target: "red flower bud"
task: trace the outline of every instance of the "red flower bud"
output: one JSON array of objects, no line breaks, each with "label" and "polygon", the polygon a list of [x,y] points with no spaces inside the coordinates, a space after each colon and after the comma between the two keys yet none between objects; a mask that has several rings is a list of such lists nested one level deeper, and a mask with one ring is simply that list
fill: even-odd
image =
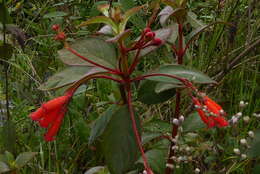
[{"label": "red flower bud", "polygon": [[154,41],[153,39],[152,44],[158,46],[162,44],[162,40],[159,38],[154,38]]},{"label": "red flower bud", "polygon": [[54,40],[62,41],[66,39],[66,34],[63,32],[59,32],[54,38]]},{"label": "red flower bud", "polygon": [[151,32],[151,28],[147,27],[144,29],[144,33],[146,33]]},{"label": "red flower bud", "polygon": [[52,30],[54,31],[58,31],[60,29],[60,25],[59,24],[56,24],[52,25]]},{"label": "red flower bud", "polygon": [[145,37],[149,39],[153,39],[155,37],[155,33],[153,32],[147,32],[145,35]]}]

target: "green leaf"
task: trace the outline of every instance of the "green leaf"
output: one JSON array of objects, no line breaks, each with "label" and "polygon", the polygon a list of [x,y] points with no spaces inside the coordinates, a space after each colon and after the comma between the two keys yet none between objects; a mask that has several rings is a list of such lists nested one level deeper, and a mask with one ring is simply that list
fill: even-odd
[{"label": "green leaf", "polygon": [[[104,66],[106,66],[112,68],[116,67],[117,63],[117,57],[115,48],[112,43],[108,43],[104,40],[99,38],[90,37],[82,39],[76,40],[76,42],[70,45],[70,47],[77,51],[79,54],[91,60]],[[59,57],[65,64],[72,65],[84,66],[88,65],[93,66],[93,65],[81,59],[77,56],[68,51],[65,47],[57,53],[59,53]]]},{"label": "green leaf", "polygon": [[90,24],[94,24],[103,23],[108,25],[112,27],[113,31],[118,34],[119,33],[118,31],[118,27],[116,23],[111,19],[109,17],[103,16],[95,16],[97,17],[93,17],[84,22],[83,22],[78,26],[80,27],[85,26]]},{"label": "green leaf", "polygon": [[89,169],[89,170],[84,173],[85,174],[105,174],[105,172],[106,168],[102,166],[95,166],[97,167],[93,167]]},{"label": "green leaf", "polygon": [[162,133],[154,132],[145,132],[142,136],[142,143],[143,145],[149,142],[154,139],[163,135]]},{"label": "green leaf", "polygon": [[[197,70],[194,70],[190,68],[180,65],[176,65],[172,64],[170,65],[165,65],[158,68],[157,70],[153,71],[150,73],[148,74],[165,74],[172,75],[183,78],[187,79],[192,82],[196,83],[205,84],[216,83],[216,82],[206,75],[201,72]],[[183,84],[178,80],[173,78],[160,76],[154,76],[152,77],[148,77],[145,79],[161,82],[177,84]]]},{"label": "green leaf", "polygon": [[45,19],[54,18],[67,16],[68,14],[64,12],[60,11],[54,11],[56,12],[52,12],[44,15],[43,18]]},{"label": "green leaf", "polygon": [[30,160],[34,158],[37,153],[38,152],[24,152],[20,154],[19,154],[15,161],[15,164],[18,169],[21,168],[27,164]]},{"label": "green leaf", "polygon": [[[166,164],[167,154],[168,150],[166,149],[152,149],[145,153],[146,156],[151,167],[154,172],[160,174],[164,173]],[[140,158],[137,162],[139,163],[143,163],[143,160]]]},{"label": "green leaf", "polygon": [[[172,32],[172,27],[169,27],[165,28],[154,31],[156,35],[155,36],[156,38],[160,38],[163,42],[163,43],[171,36]],[[148,47],[147,47],[141,50],[140,56],[144,56],[158,48],[158,46],[150,46]]]},{"label": "green leaf", "polygon": [[197,15],[191,11],[190,10],[187,14],[187,19],[189,23],[190,23],[193,28],[198,28],[206,26],[205,25],[203,22],[197,19]]},{"label": "green leaf", "polygon": [[9,13],[7,8],[3,2],[1,3],[0,4],[0,22],[3,24],[8,24],[12,23],[12,20]]},{"label": "green leaf", "polygon": [[254,166],[252,174],[259,174],[260,172],[260,164],[255,164],[255,166]]},{"label": "green leaf", "polygon": [[114,105],[110,107],[106,110],[106,112],[101,115],[94,123],[91,129],[91,131],[89,139],[89,144],[91,144],[99,138],[104,132],[106,128],[108,123],[109,123],[112,116],[115,111],[116,107],[117,109],[116,105]]},{"label": "green leaf", "polygon": [[183,125],[183,131],[185,132],[189,132],[196,131],[203,128],[206,128],[206,126],[200,118],[200,117],[197,112],[192,113],[194,114],[190,114],[186,119],[185,117],[185,122],[184,120],[182,127]]},{"label": "green leaf", "polygon": [[156,93],[155,90],[155,88],[158,83],[158,82],[147,80],[146,80],[142,82],[138,91],[138,100],[145,104],[156,104],[164,102],[168,100],[175,95],[175,90],[168,90],[160,93]]},{"label": "green leaf", "polygon": [[[110,172],[114,174],[121,174],[125,173],[132,168],[138,156],[138,148],[132,126],[132,122],[130,116],[127,106],[118,106],[114,112],[102,136],[102,142],[101,144],[103,152],[105,156],[105,160]],[[140,128],[140,123],[136,116],[136,121],[138,129]]]},{"label": "green leaf", "polygon": [[156,93],[160,93],[166,91],[167,91],[174,88],[179,88],[183,87],[183,85],[170,83],[166,83],[160,82],[161,83],[157,83],[155,87],[155,91]]},{"label": "green leaf", "polygon": [[88,141],[88,138],[90,134],[90,129],[91,131],[90,127],[83,118],[84,117],[79,117],[81,118],[77,118],[77,120],[74,126],[75,132],[76,130],[77,135],[80,139],[80,140],[84,142]]},{"label": "green leaf", "polygon": [[120,33],[124,31],[127,23],[129,19],[143,8],[145,6],[139,6],[137,7],[132,8],[128,10],[127,10],[123,16],[123,20],[122,21],[119,25],[119,31]]},{"label": "green leaf", "polygon": [[93,75],[105,72],[105,70],[98,68],[87,66],[71,66],[62,71],[57,73],[52,76],[44,83],[38,88],[41,90],[48,90],[57,89],[71,84],[75,82],[85,78],[90,77]]},{"label": "green leaf", "polygon": [[260,155],[260,148],[259,150],[260,144],[260,129],[259,129],[255,131],[254,134],[254,138],[251,144],[251,148],[249,149],[247,153],[248,157],[252,158],[259,157]]},{"label": "green leaf", "polygon": [[0,162],[0,173],[10,172],[9,171],[11,170],[7,164],[1,161]]}]

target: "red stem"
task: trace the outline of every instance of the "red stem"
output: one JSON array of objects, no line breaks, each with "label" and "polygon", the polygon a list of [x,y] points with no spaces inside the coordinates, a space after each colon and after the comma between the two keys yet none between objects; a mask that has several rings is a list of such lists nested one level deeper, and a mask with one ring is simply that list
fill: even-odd
[{"label": "red stem", "polygon": [[196,90],[196,89],[192,84],[191,82],[184,78],[179,77],[174,75],[159,73],[154,73],[156,74],[150,74],[141,76],[131,79],[131,82],[136,81],[142,80],[148,77],[161,76],[163,76],[173,78],[180,81],[181,82],[186,86],[192,89],[192,90]]},{"label": "red stem", "polygon": [[183,28],[182,24],[178,24],[178,25],[179,41],[178,39],[179,43],[179,47],[178,56],[178,61],[177,59],[178,64],[182,64],[183,62],[183,57],[184,53],[183,46]]},{"label": "red stem", "polygon": [[130,84],[129,83],[128,88],[126,88],[127,93],[128,97],[127,99],[128,107],[129,110],[132,123],[133,129],[136,139],[139,149],[141,153],[142,158],[144,163],[145,171],[146,169],[147,174],[153,174],[153,173],[150,167],[149,166],[147,158],[146,159],[145,153],[143,149],[140,135],[139,135],[135,119],[132,103],[132,97],[130,88]]},{"label": "red stem", "polygon": [[99,64],[81,55],[76,51],[73,49],[69,47],[67,47],[65,48],[73,54],[77,56],[83,60],[88,62],[96,66],[112,72],[114,72],[114,73],[119,75],[123,73],[115,69],[112,69],[110,68]]}]

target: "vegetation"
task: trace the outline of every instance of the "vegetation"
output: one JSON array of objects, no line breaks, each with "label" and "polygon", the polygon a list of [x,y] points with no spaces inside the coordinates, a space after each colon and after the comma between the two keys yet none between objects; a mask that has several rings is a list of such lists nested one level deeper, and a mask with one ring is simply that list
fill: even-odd
[{"label": "vegetation", "polygon": [[259,156],[260,131],[258,126],[260,119],[260,66],[259,62],[260,52],[260,3],[256,0],[221,0],[217,1],[155,0],[84,1],[78,0],[47,1],[0,0],[0,53],[1,83],[0,90],[1,109],[0,116],[0,173],[19,173],[23,174],[34,173],[134,174],[142,173],[155,174],[201,173],[210,174],[219,173],[256,174],[260,173]]}]

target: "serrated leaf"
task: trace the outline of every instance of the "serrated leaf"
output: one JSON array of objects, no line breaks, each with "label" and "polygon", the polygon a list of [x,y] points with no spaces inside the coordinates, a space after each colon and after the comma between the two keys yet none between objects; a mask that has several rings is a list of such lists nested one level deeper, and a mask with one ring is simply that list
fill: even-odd
[{"label": "serrated leaf", "polygon": [[[106,163],[110,172],[114,174],[121,174],[125,173],[132,168],[137,158],[138,152],[138,148],[132,126],[132,122],[130,116],[127,106],[118,106],[118,108],[113,114],[102,136],[102,142],[101,144],[103,153],[104,153]],[[140,123],[136,116],[136,120],[138,131],[140,127]]]},{"label": "serrated leaf", "polygon": [[[117,59],[116,51],[114,46],[110,43],[108,43],[104,40],[99,38],[89,37],[88,38],[76,40],[76,42],[70,45],[71,48],[77,51],[80,55],[85,57],[91,60],[104,66],[106,66],[112,68],[116,67]],[[58,52],[59,56],[59,57],[65,64],[72,65],[84,66],[88,65],[93,66],[93,65],[81,59],[77,56],[68,51],[66,47]]]},{"label": "serrated leaf", "polygon": [[[153,71],[150,73],[148,74],[165,74],[172,75],[183,78],[187,79],[192,82],[195,83],[205,84],[216,83],[216,82],[206,75],[201,72],[200,71],[191,69],[191,68],[180,65],[176,65],[172,64],[170,65],[165,65],[158,68],[157,70]],[[178,80],[173,78],[160,76],[156,76],[154,77],[148,77],[145,79],[161,82],[177,84],[183,84]]]},{"label": "serrated leaf", "polygon": [[1,161],[0,162],[0,173],[4,173],[10,171],[11,170],[7,164]]},{"label": "serrated leaf", "polygon": [[94,123],[91,129],[91,131],[89,139],[89,144],[91,144],[98,138],[103,134],[106,128],[106,127],[110,120],[117,107],[114,105],[110,107],[94,122]]},{"label": "serrated leaf", "polygon": [[143,8],[145,6],[139,6],[137,7],[132,8],[128,10],[127,10],[123,16],[123,20],[122,21],[119,25],[119,31],[120,33],[124,31],[127,23],[129,19]]},{"label": "serrated leaf", "polygon": [[206,126],[200,118],[200,117],[197,112],[193,112],[195,113],[191,114],[186,118],[185,119],[182,126],[183,127],[183,131],[185,132],[189,132],[196,131],[203,128],[206,128]]},{"label": "serrated leaf", "polygon": [[251,148],[249,149],[247,153],[248,157],[252,158],[259,157],[260,155],[260,148],[259,150],[260,144],[260,129],[259,129],[255,131],[254,134],[254,138],[251,144],[250,143]]},{"label": "serrated leaf", "polygon": [[158,83],[158,82],[146,80],[142,82],[138,91],[138,100],[145,104],[156,104],[164,102],[168,100],[175,95],[175,90],[168,90],[160,93],[156,93],[155,90],[155,88]]},{"label": "serrated leaf", "polygon": [[48,90],[57,89],[71,84],[82,79],[104,72],[105,72],[105,70],[98,68],[87,66],[71,66],[62,71],[57,73],[52,76],[44,83],[38,88],[41,90]]},{"label": "serrated leaf", "polygon": [[18,169],[21,168],[27,164],[30,160],[34,158],[37,153],[38,152],[24,152],[20,154],[19,154],[15,161],[15,164]]},{"label": "serrated leaf", "polygon": [[189,23],[190,23],[193,28],[197,28],[205,26],[205,24],[201,21],[197,19],[197,15],[191,11],[190,10],[187,14],[187,19]]},{"label": "serrated leaf", "polygon": [[80,27],[85,26],[91,24],[99,24],[101,23],[111,26],[113,30],[115,33],[119,33],[118,31],[118,27],[116,23],[111,19],[109,17],[103,16],[95,16],[97,17],[93,17],[84,22],[83,22],[78,26]]},{"label": "serrated leaf", "polygon": [[[163,43],[170,37],[172,33],[172,28],[170,27],[166,27],[168,28],[165,28],[154,31],[156,35],[155,36],[156,38],[160,38],[161,39]],[[147,47],[141,50],[140,56],[144,56],[158,48],[158,46],[150,46],[148,47]]]},{"label": "serrated leaf", "polygon": [[56,12],[52,12],[44,15],[43,18],[45,19],[52,18],[63,17],[69,15],[67,13],[60,11],[54,11]]}]

